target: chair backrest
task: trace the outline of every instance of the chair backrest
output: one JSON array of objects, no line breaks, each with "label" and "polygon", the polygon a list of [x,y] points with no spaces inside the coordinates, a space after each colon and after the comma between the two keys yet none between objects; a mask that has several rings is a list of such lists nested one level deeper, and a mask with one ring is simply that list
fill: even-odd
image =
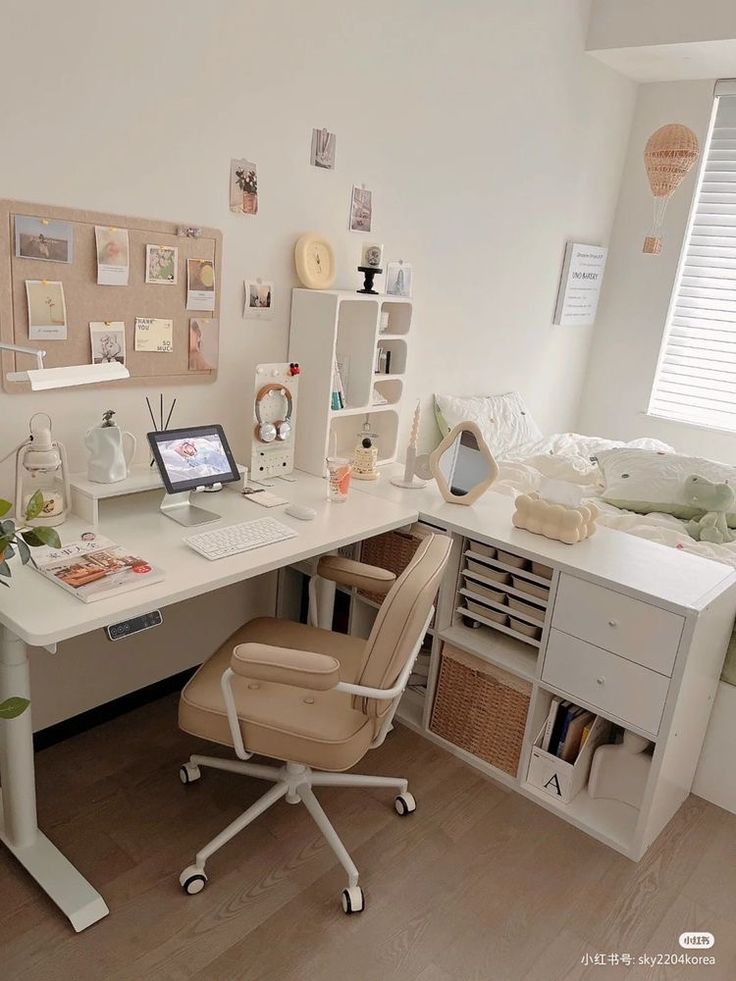
[{"label": "chair backrest", "polygon": [[[437,593],[444,570],[450,555],[451,541],[449,537],[439,534],[430,534],[422,541],[409,564],[396,581],[384,599],[367,642],[358,683],[372,688],[390,688],[395,684],[415,649]],[[378,718],[390,709],[392,703],[375,699],[357,697],[354,706],[371,717]]]}]

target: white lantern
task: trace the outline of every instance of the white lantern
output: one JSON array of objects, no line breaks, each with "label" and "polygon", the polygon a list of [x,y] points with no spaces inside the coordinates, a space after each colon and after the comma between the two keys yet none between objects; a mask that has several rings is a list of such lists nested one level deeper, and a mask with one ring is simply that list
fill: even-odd
[{"label": "white lantern", "polygon": [[[30,438],[20,446],[16,456],[16,518],[33,527],[54,527],[64,522],[70,509],[70,494],[67,455],[63,444],[52,439],[50,416],[44,413],[36,413],[29,422]],[[36,517],[29,519],[24,518],[30,500],[38,490],[43,495],[43,508]]]}]

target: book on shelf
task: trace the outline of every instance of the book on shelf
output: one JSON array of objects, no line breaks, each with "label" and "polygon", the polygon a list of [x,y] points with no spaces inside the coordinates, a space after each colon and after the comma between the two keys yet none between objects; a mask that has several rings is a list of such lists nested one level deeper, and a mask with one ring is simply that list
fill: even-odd
[{"label": "book on shelf", "polygon": [[558,697],[553,697],[551,702],[543,737],[541,747],[545,751],[549,751],[550,742],[555,721],[557,716],[557,712],[562,700]]},{"label": "book on shelf", "polygon": [[331,407],[333,411],[337,411],[345,407],[345,403],[342,393],[342,384],[339,375],[339,371],[336,364],[333,372],[331,398]]},{"label": "book on shelf", "polygon": [[585,727],[591,725],[594,718],[593,713],[581,709],[580,712],[570,719],[564,741],[558,753],[559,757],[564,761],[570,763],[574,763],[582,747],[582,735]]},{"label": "book on shelf", "polygon": [[88,603],[113,597],[164,580],[163,571],[123,546],[95,533],[88,532],[79,540],[65,544],[58,548],[43,546],[34,550],[33,564],[37,571],[79,599]]},{"label": "book on shelf", "polygon": [[336,384],[337,388],[343,408],[348,405],[348,401],[346,391],[346,382],[349,377],[349,359],[347,356],[337,357],[335,364]]},{"label": "book on shelf", "polygon": [[585,744],[595,719],[594,714],[571,702],[553,696],[551,703],[540,747],[543,750],[569,763],[574,763]]}]

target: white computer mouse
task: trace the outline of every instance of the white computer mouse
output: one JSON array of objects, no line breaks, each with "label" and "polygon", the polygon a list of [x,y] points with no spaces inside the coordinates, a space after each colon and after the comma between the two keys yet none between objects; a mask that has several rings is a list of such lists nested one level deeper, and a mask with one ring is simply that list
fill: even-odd
[{"label": "white computer mouse", "polygon": [[298,519],[307,521],[316,518],[316,511],[310,507],[296,503],[291,503],[285,508],[285,513]]}]

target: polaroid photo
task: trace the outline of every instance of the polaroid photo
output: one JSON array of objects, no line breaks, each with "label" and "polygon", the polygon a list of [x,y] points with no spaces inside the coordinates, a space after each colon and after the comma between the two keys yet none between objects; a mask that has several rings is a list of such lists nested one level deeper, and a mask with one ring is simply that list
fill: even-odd
[{"label": "polaroid photo", "polygon": [[74,251],[74,236],[72,223],[42,218],[17,215],[15,219],[15,257],[66,263],[72,263]]},{"label": "polaroid photo", "polygon": [[129,279],[129,241],[127,229],[99,226],[95,226],[95,234],[97,258],[97,285],[127,286]]},{"label": "polaroid photo", "polygon": [[412,294],[412,280],[413,276],[411,264],[399,260],[397,261],[390,261],[386,264],[385,281],[385,294],[394,295],[407,298],[411,298]]},{"label": "polaroid photo", "polygon": [[173,353],[173,321],[168,319],[146,318],[135,318],[134,347],[136,352]]},{"label": "polaroid photo", "polygon": [[336,135],[326,129],[318,129],[314,128],[312,131],[312,136],[310,160],[311,165],[322,169],[335,170],[336,143]]},{"label": "polaroid photo", "polygon": [[219,334],[218,323],[217,319],[197,318],[191,318],[189,328],[189,350],[188,367],[190,371],[213,371],[217,368],[219,352]]},{"label": "polaroid photo", "polygon": [[257,168],[255,164],[245,159],[231,159],[229,196],[230,210],[235,213],[253,215],[258,213],[258,195]]},{"label": "polaroid photo", "polygon": [[93,364],[116,363],[124,365],[126,357],[125,328],[124,322],[90,322],[91,360]]},{"label": "polaroid photo", "polygon": [[273,283],[269,281],[246,281],[244,283],[244,297],[243,318],[248,319],[271,319],[273,310]]},{"label": "polaroid photo", "polygon": [[65,340],[67,336],[67,321],[63,283],[59,281],[33,280],[25,280],[28,307],[29,339],[36,340]]},{"label": "polaroid photo", "polygon": [[353,185],[351,196],[351,201],[349,227],[351,231],[364,232],[371,232],[372,224],[372,191],[367,189],[363,186]]},{"label": "polaroid photo", "polygon": [[169,246],[146,245],[146,264],[145,283],[150,284],[162,284],[175,285],[177,281],[178,261],[178,248]]},{"label": "polaroid photo", "polygon": [[213,259],[187,259],[187,297],[186,308],[190,310],[214,312],[215,308],[215,271]]}]

